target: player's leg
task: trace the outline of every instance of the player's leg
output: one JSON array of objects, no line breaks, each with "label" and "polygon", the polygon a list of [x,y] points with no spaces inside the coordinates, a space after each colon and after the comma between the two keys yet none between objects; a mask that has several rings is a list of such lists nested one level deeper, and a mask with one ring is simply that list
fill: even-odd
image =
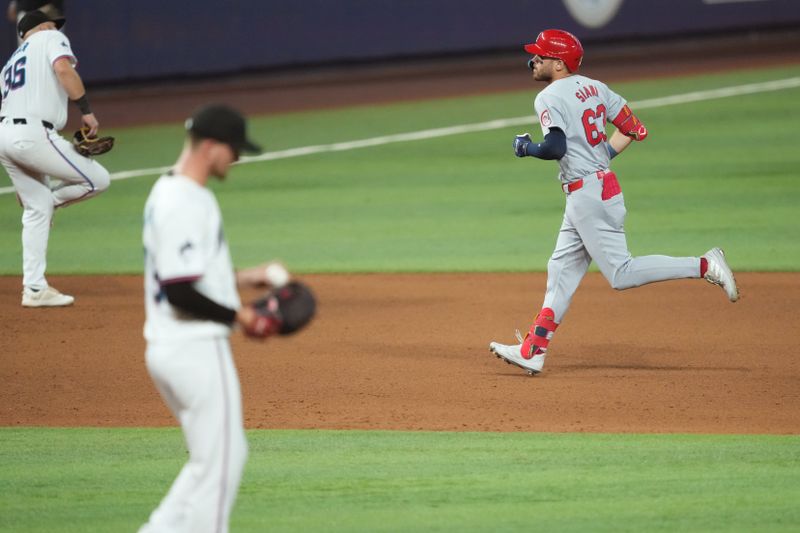
[{"label": "player's leg", "polygon": [[572,203],[572,217],[587,250],[613,288],[622,290],[664,280],[694,278],[701,278],[701,257],[675,257],[660,255],[634,257],[629,253],[624,227],[626,212],[624,198],[621,193],[607,200],[601,199],[602,181],[587,180],[587,184],[573,195],[577,201]]},{"label": "player's leg", "polygon": [[147,361],[149,370],[160,392],[182,426],[190,457],[163,500],[140,531],[227,531],[227,523],[246,456],[246,444],[242,427],[241,406],[238,383],[231,359],[223,355],[230,349],[217,343],[225,341],[209,339],[203,342],[191,342],[181,350],[161,345],[148,347]]},{"label": "player's leg", "polygon": [[544,299],[543,308],[549,308],[553,310],[556,323],[560,323],[567,311],[576,290],[586,273],[591,262],[591,258],[584,245],[577,230],[566,216],[561,228],[555,248],[548,262],[548,271],[547,288]]},{"label": "player's leg", "polygon": [[590,256],[586,250],[578,233],[566,215],[554,251],[548,263],[548,275],[547,286],[542,309],[535,318],[522,344],[521,351],[523,357],[528,358],[545,354],[556,329],[563,319],[571,303],[573,297],[591,262]]},{"label": "player's leg", "polygon": [[110,183],[110,176],[107,170],[95,160],[81,156],[74,149],[71,144],[56,132],[43,127],[27,125],[23,127],[33,144],[32,148],[16,150],[14,158],[19,164],[33,168],[44,174],[61,181],[60,186],[53,191],[53,201],[56,207],[63,207],[95,196],[106,190]]},{"label": "player's leg", "polygon": [[8,173],[15,188],[19,202],[23,208],[22,223],[23,271],[23,284],[22,305],[26,307],[47,307],[71,305],[75,299],[71,296],[62,294],[54,288],[49,286],[45,277],[47,249],[54,206],[48,177],[31,166],[20,164],[16,157],[20,153],[29,153],[37,144],[29,139],[29,129],[20,125],[2,127],[0,145],[0,161]]},{"label": "player's leg", "polygon": [[[180,377],[182,372],[188,372],[183,361],[178,360],[179,355],[175,344],[169,343],[148,343],[145,360],[147,368],[153,382],[160,395],[176,419],[183,425],[181,418],[185,400],[174,386],[174,381]],[[163,499],[151,514],[148,521],[139,529],[139,533],[157,533],[163,531],[180,531],[177,526],[186,521],[183,515],[182,502],[194,484],[193,473],[188,461],[182,468]]]},{"label": "player's leg", "polygon": [[[227,532],[230,514],[236,499],[248,453],[248,447],[244,430],[240,385],[228,339],[216,339],[217,359],[219,366],[218,382],[222,388],[221,396],[225,400],[218,405],[218,417],[215,424],[218,429],[218,443],[213,450],[224,449],[222,461],[219,467],[209,472],[208,485],[219,492],[216,497],[206,499],[208,507],[214,505],[211,515],[217,522],[213,531]],[[208,435],[204,432],[193,437],[198,442],[202,442],[207,447]],[[196,523],[195,531],[206,522]]]},{"label": "player's leg", "polygon": [[555,331],[569,308],[572,298],[587,270],[591,260],[581,241],[580,237],[568,216],[565,215],[553,254],[548,262],[548,274],[547,287],[542,310],[538,313],[525,337],[518,335],[519,345],[506,345],[494,342],[490,344],[490,350],[498,356],[532,373],[541,372],[549,343]]},{"label": "player's leg", "polygon": [[51,220],[53,213],[53,207],[52,194],[49,188],[46,177],[31,170],[21,168],[4,158],[3,163],[13,183],[22,207],[23,286],[37,291],[47,288],[48,284],[45,278],[46,256]]},{"label": "player's leg", "polygon": [[22,306],[27,307],[55,307],[72,305],[74,297],[62,293],[49,285],[45,277],[47,251],[53,208],[52,196],[46,177],[18,167],[6,158],[2,157],[2,161],[15,187],[19,201],[23,208],[22,224],[23,277]]},{"label": "player's leg", "polygon": [[168,492],[142,531],[158,531],[163,528],[173,531],[227,531],[228,518],[235,499],[247,453],[247,446],[243,429],[239,384],[227,339],[210,339],[185,343],[181,346],[158,344],[148,346],[147,358],[148,368],[160,392],[182,426],[190,457]]},{"label": "player's leg", "polygon": [[[184,410],[186,398],[182,398],[172,384],[181,372],[188,372],[184,363],[178,364],[176,351],[174,345],[160,345],[148,344],[146,355],[146,360],[148,371],[158,392],[178,422],[183,426],[181,418]],[[163,531],[182,531],[177,527],[185,522],[183,503],[195,484],[194,473],[188,461],[183,467],[156,509],[152,512],[148,522],[140,528],[139,533],[155,533]]]}]

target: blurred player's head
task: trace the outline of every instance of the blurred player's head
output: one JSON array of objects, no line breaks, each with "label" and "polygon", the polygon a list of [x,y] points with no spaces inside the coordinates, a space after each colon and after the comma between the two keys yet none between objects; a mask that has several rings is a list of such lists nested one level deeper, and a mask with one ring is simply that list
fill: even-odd
[{"label": "blurred player's head", "polygon": [[262,149],[246,137],[246,122],[243,116],[235,110],[226,106],[213,104],[199,109],[187,120],[185,125],[194,151],[201,151],[208,160],[210,174],[219,178],[224,178],[230,165],[237,160],[242,152],[258,153]]},{"label": "blurred player's head", "polygon": [[17,27],[18,36],[24,40],[32,30],[37,31],[59,29],[65,24],[66,20],[62,18],[51,19],[48,15],[38,10],[34,10],[25,14],[19,21]]}]

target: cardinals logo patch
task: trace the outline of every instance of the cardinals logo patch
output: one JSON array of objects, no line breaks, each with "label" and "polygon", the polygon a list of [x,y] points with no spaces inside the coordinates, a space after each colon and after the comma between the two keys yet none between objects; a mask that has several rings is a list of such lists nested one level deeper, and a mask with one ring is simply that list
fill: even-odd
[{"label": "cardinals logo patch", "polygon": [[552,123],[551,116],[550,118],[549,110],[544,110],[539,117],[541,125],[545,127],[549,127]]}]

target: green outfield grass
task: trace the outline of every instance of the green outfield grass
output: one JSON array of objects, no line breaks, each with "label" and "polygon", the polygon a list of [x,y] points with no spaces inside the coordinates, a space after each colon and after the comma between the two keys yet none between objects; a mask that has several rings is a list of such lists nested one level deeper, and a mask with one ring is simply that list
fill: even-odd
[{"label": "green outfield grass", "polygon": [[[251,454],[232,521],[232,531],[797,531],[800,527],[800,436],[608,435],[509,433],[274,431],[249,431]],[[240,267],[277,256],[298,272],[469,271],[543,271],[560,223],[564,198],[555,180],[556,164],[512,156],[512,135],[527,130],[541,137],[538,125],[239,166],[227,183],[213,185],[221,203],[234,258]],[[713,245],[724,245],[734,269],[796,271],[800,262],[798,223],[800,153],[794,132],[800,88],[640,111],[651,132],[651,139],[614,160],[627,198],[629,244],[634,254],[698,255]],[[186,457],[178,429],[0,428],[0,531],[135,531],[165,492]],[[525,92],[254,118],[253,135],[270,151],[531,114],[535,86]],[[137,273],[141,271],[141,210],[154,176],[115,182],[104,196],[56,214],[49,255],[49,273]],[[118,138],[118,148],[103,160],[112,172],[170,165],[183,142],[180,124],[109,131]],[[632,101],[745,83],[800,75],[799,67],[613,85]],[[20,274],[20,210],[11,194],[0,196],[0,274]]]},{"label": "green outfield grass", "polygon": [[[542,271],[551,252],[563,209],[563,195],[555,181],[556,163],[514,158],[510,147],[513,135],[527,129],[540,139],[539,125],[526,126],[244,165],[234,169],[227,183],[213,185],[222,206],[235,261],[240,267],[278,256],[299,272],[468,271]],[[797,208],[800,204],[799,163],[795,129],[800,88],[643,110],[639,114],[651,130],[650,140],[635,146],[614,161],[627,198],[629,246],[634,254],[700,255],[713,245],[723,245],[735,270],[796,271],[800,262]],[[532,98],[540,86],[532,85],[530,91],[254,118],[253,135],[270,151],[532,114]],[[49,273],[137,273],[141,271],[141,210],[154,176],[115,182],[102,197],[57,213],[49,250]],[[118,148],[102,160],[112,172],[172,165],[183,140],[180,124],[109,131],[118,137]],[[800,66],[707,76],[612,85],[631,101],[800,75]],[[0,275],[21,273],[20,210],[11,194],[0,196]]]},{"label": "green outfield grass", "polygon": [[[800,526],[800,436],[616,435],[493,433],[317,431],[248,431],[251,454],[231,524],[232,531],[653,531],[796,531]],[[163,495],[185,459],[182,436],[174,429],[78,429],[6,428],[1,430],[0,530],[20,532],[80,532],[135,531]]]}]

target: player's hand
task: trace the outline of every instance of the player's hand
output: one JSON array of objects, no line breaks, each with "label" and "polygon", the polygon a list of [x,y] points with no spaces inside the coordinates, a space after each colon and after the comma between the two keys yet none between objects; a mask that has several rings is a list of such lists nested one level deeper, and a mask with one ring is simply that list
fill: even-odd
[{"label": "player's hand", "polygon": [[82,122],[85,127],[89,128],[87,135],[88,137],[92,137],[96,136],[99,129],[99,123],[94,114],[92,113],[86,115],[82,115]]},{"label": "player's hand", "polygon": [[275,317],[267,316],[258,312],[252,305],[245,305],[238,310],[236,316],[236,321],[241,327],[244,333],[249,337],[259,339],[264,339],[278,332],[280,328],[280,324]]},{"label": "player's hand", "polygon": [[524,133],[524,134],[516,136],[513,143],[514,152],[517,157],[523,157],[527,156],[527,147],[532,141],[529,133]]},{"label": "player's hand", "polygon": [[283,264],[278,261],[271,261],[257,266],[244,269],[236,272],[237,287],[262,287],[266,286],[279,288],[287,284],[291,280],[291,275]]}]

